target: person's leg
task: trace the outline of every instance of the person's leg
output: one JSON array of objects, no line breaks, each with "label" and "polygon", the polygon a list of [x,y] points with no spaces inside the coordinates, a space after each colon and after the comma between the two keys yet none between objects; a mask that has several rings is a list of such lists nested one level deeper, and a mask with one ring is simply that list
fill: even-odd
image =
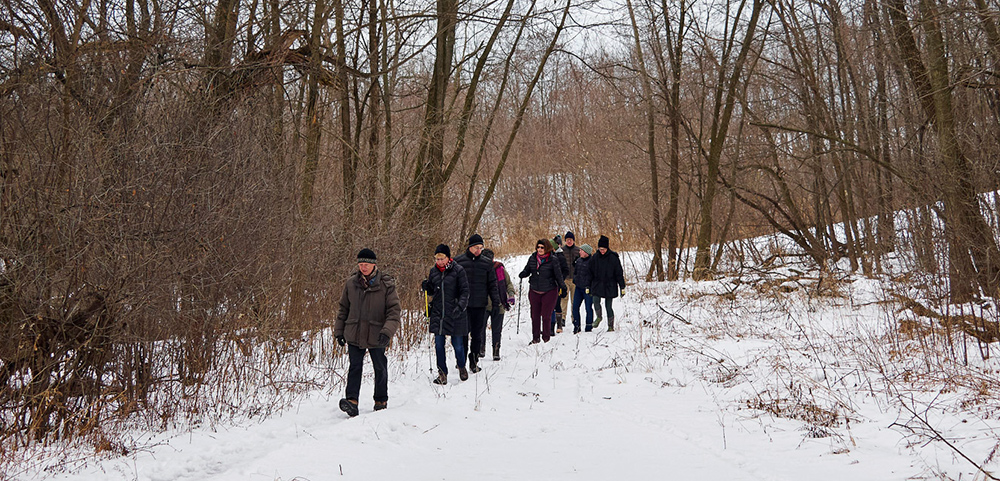
[{"label": "person's leg", "polygon": [[583,291],[582,295],[585,306],[586,314],[586,318],[585,331],[589,332],[592,331],[594,323],[594,318],[593,297]]},{"label": "person's leg", "polygon": [[575,288],[572,299],[572,320],[574,327],[574,333],[579,332],[581,328],[580,309],[581,305],[584,300],[585,293],[582,288]]},{"label": "person's leg", "polygon": [[542,318],[541,303],[542,295],[530,289],[529,294],[530,312],[532,328],[532,342],[540,342],[542,324],[549,321]]},{"label": "person's leg", "polygon": [[602,297],[596,296],[592,296],[595,316],[593,327],[595,328],[599,326],[602,320],[602,309],[601,305]]},{"label": "person's leg", "polygon": [[471,308],[467,309],[470,328],[470,342],[466,344],[468,347],[468,355],[470,363],[470,367],[473,372],[478,372],[478,362],[480,347],[483,341],[482,336],[484,335],[485,317],[486,312],[485,307]]},{"label": "person's leg", "polygon": [[490,326],[492,333],[492,341],[494,360],[498,360],[499,356],[499,351],[505,313],[504,308],[495,305],[490,316]]},{"label": "person's leg", "polygon": [[468,336],[451,336],[451,340],[455,353],[458,368],[462,370],[465,366],[466,360],[466,352],[464,347],[467,342]]},{"label": "person's leg", "polygon": [[606,302],[606,307],[608,323],[608,330],[612,332],[615,328],[615,314],[613,308],[613,298],[608,298],[604,301]]},{"label": "person's leg", "polygon": [[385,348],[372,348],[368,350],[373,365],[374,375],[374,394],[373,398],[376,403],[384,403],[388,400],[387,387],[388,380],[387,363],[387,357],[385,353]]},{"label": "person's leg", "polygon": [[572,305],[571,299],[574,293],[575,285],[571,279],[566,279],[565,283],[567,287],[566,297],[559,299],[559,327],[565,327],[565,320],[570,317],[568,308]]},{"label": "person's leg", "polygon": [[478,357],[481,358],[485,356],[486,336],[487,327],[490,322],[491,315],[491,311],[484,309],[483,320],[481,324],[481,328],[479,338]]},{"label": "person's leg", "polygon": [[[554,289],[543,294],[541,300],[541,309],[543,313],[543,318],[548,320],[558,300],[558,290]],[[552,336],[551,324],[546,324],[543,328],[542,335],[542,339],[544,342],[548,342]]]},{"label": "person's leg", "polygon": [[363,361],[366,350],[352,344],[348,344],[349,364],[345,399],[357,401],[359,397],[363,368]]},{"label": "person's leg", "polygon": [[562,332],[562,328],[564,327],[564,313],[563,315],[565,305],[566,297],[557,297],[556,304],[554,305],[553,316],[555,330],[554,328],[553,332]]},{"label": "person's leg", "polygon": [[446,374],[447,376],[448,370],[446,363],[445,341],[446,335],[435,335],[435,345],[437,366],[440,372]]}]

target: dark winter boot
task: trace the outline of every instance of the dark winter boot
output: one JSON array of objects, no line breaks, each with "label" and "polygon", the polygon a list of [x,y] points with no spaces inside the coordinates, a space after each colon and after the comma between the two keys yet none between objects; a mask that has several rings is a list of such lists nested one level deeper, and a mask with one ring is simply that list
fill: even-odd
[{"label": "dark winter boot", "polygon": [[442,371],[439,371],[439,376],[432,381],[435,384],[442,385],[446,385],[447,383],[447,374]]},{"label": "dark winter boot", "polygon": [[615,331],[614,324],[614,318],[609,318],[608,321],[608,327],[607,331],[609,332],[613,332]]},{"label": "dark winter boot", "polygon": [[494,361],[498,361],[501,359],[500,354],[500,345],[501,344],[497,343],[493,345],[493,359]]},{"label": "dark winter boot", "polygon": [[468,371],[465,367],[459,367],[460,380],[462,381],[466,381],[467,380],[469,376]]},{"label": "dark winter boot", "polygon": [[373,409],[374,411],[378,411],[383,410],[387,408],[387,401],[375,401]]},{"label": "dark winter boot", "polygon": [[348,414],[349,417],[354,417],[359,414],[358,405],[358,400],[344,398],[339,401],[339,406],[342,411]]},{"label": "dark winter boot", "polygon": [[480,349],[479,355],[478,356],[480,359],[485,357],[486,355],[485,345],[485,341],[484,341]]},{"label": "dark winter boot", "polygon": [[481,371],[481,368],[478,367],[478,361],[479,357],[478,353],[469,353],[469,370],[473,373],[477,373]]}]

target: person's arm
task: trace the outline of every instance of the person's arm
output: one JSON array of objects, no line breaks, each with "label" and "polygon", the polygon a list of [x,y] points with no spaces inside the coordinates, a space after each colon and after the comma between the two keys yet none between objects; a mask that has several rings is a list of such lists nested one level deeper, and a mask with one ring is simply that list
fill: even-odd
[{"label": "person's arm", "polygon": [[[562,293],[566,293],[567,289],[565,282],[564,270],[559,264],[559,262],[555,262],[552,269],[555,278],[558,286]],[[564,257],[562,264],[565,265]]]},{"label": "person's arm", "polygon": [[466,310],[468,305],[470,294],[470,289],[469,282],[464,270],[459,270],[456,276],[458,292],[458,305],[462,311]]},{"label": "person's arm", "polygon": [[394,279],[390,277],[386,277],[383,283],[386,289],[385,308],[385,323],[380,333],[392,338],[400,326],[401,308],[400,302],[397,293]]},{"label": "person's arm", "polygon": [[334,329],[334,336],[338,337],[343,335],[346,320],[347,320],[350,310],[350,301],[347,283],[345,283],[339,303],[339,307]]},{"label": "person's arm", "polygon": [[624,294],[624,290],[626,286],[623,274],[623,268],[621,263],[620,258],[616,258],[615,273],[616,281],[623,295]]},{"label": "person's arm", "polygon": [[490,266],[487,270],[487,289],[493,306],[501,306],[504,304],[500,297],[497,282],[496,272],[492,265],[492,261]]}]

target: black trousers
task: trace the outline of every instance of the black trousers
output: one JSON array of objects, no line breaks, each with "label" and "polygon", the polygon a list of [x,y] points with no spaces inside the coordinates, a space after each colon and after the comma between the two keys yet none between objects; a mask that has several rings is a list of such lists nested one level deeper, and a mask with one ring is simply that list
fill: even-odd
[{"label": "black trousers", "polygon": [[485,307],[468,307],[467,312],[469,321],[471,348],[467,343],[465,352],[478,354],[485,345],[486,309]]},{"label": "black trousers", "polygon": [[374,402],[384,402],[388,401],[387,386],[388,382],[387,359],[384,348],[374,348],[366,349],[350,344],[348,345],[349,365],[345,398],[355,400],[359,399],[360,390],[363,371],[363,362],[366,351],[370,354],[375,376]]},{"label": "black trousers", "polygon": [[[494,306],[490,314],[490,323],[492,331],[492,342],[493,346],[499,345],[501,341],[503,325],[506,310],[502,307]],[[485,334],[484,336],[484,343],[485,341]]]}]

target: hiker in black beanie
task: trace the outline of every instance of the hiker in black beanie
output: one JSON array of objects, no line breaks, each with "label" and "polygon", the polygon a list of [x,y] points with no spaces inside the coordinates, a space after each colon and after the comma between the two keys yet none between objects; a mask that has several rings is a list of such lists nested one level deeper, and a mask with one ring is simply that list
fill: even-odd
[{"label": "hiker in black beanie", "polygon": [[358,270],[346,279],[339,305],[339,309],[334,328],[335,339],[340,346],[346,346],[348,350],[349,364],[345,397],[339,401],[339,408],[352,417],[359,415],[358,404],[365,352],[369,353],[375,373],[374,411],[386,409],[388,400],[387,387],[388,379],[386,349],[400,325],[400,304],[395,287],[395,280],[377,269],[375,252],[365,247],[357,256]]},{"label": "hiker in black beanie", "polygon": [[596,318],[593,325],[595,329],[602,321],[601,303],[603,299],[606,309],[609,332],[614,331],[615,327],[614,322],[615,315],[612,305],[612,299],[625,294],[625,283],[621,261],[617,253],[609,249],[609,241],[608,237],[601,235],[598,244],[598,252],[592,256],[588,266],[591,274],[589,293],[593,298]]},{"label": "hiker in black beanie", "polygon": [[492,260],[481,255],[485,245],[483,239],[479,234],[474,234],[469,238],[467,250],[454,260],[463,267],[468,280],[470,292],[467,310],[469,322],[470,340],[468,347],[469,369],[473,374],[481,370],[478,363],[481,353],[485,348],[486,305],[492,300],[492,305],[500,305],[501,301],[496,286],[496,276],[493,266]]},{"label": "hiker in black beanie", "polygon": [[455,352],[460,379],[463,381],[468,379],[468,372],[465,366],[465,352],[468,336],[468,318],[465,310],[469,299],[468,281],[463,268],[452,259],[450,248],[444,244],[439,244],[435,250],[434,257],[435,265],[429,269],[428,277],[422,282],[422,288],[430,298],[428,305],[428,328],[435,337],[435,344],[438,375],[432,382],[441,385],[447,384],[448,367],[446,357],[446,336],[451,336],[451,343]]}]

